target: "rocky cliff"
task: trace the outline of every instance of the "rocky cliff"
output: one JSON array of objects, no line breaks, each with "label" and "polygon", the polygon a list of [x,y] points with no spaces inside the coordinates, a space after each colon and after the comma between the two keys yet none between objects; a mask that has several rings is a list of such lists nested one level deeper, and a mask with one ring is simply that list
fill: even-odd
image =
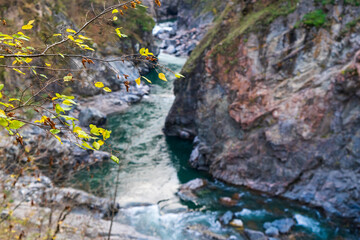
[{"label": "rocky cliff", "polygon": [[359,1],[330,1],[304,0],[294,1],[280,0],[247,1],[238,0],[229,2],[206,35],[192,53],[182,72],[187,78],[175,81],[175,101],[167,117],[164,130],[167,135],[196,140],[190,161],[195,168],[209,171],[214,177],[230,183],[295,200],[325,209],[328,214],[360,223],[360,78],[360,27],[359,20],[360,12]]}]

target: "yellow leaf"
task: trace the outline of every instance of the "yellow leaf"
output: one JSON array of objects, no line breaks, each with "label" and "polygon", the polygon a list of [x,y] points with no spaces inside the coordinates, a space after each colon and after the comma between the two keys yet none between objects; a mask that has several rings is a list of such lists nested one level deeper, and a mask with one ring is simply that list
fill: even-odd
[{"label": "yellow leaf", "polygon": [[24,30],[27,30],[32,29],[33,26],[31,25],[26,25],[22,26],[23,31]]},{"label": "yellow leaf", "polygon": [[152,83],[149,79],[143,76],[141,77],[144,78],[147,82]]},{"label": "yellow leaf", "polygon": [[44,64],[48,67],[51,67],[51,64],[46,63]]},{"label": "yellow leaf", "polygon": [[35,20],[31,20],[26,24],[28,25],[32,25],[33,24]]},{"label": "yellow leaf", "polygon": [[118,11],[119,10],[115,9],[111,12],[114,14],[114,13],[118,13]]},{"label": "yellow leaf", "polygon": [[53,36],[62,36],[62,34],[53,34]]},{"label": "yellow leaf", "polygon": [[31,149],[30,145],[26,145],[28,146],[25,146],[25,150],[28,154],[29,153]]},{"label": "yellow leaf", "polygon": [[146,48],[141,48],[139,52],[141,55],[145,55],[146,50],[144,49]]},{"label": "yellow leaf", "polygon": [[76,31],[72,29],[68,29],[70,28],[66,29],[67,32],[72,33],[76,33]]},{"label": "yellow leaf", "polygon": [[14,71],[16,71],[21,74],[25,75],[25,73],[16,68],[13,68]]},{"label": "yellow leaf", "polygon": [[95,85],[95,87],[99,88],[103,88],[104,86],[105,85],[101,82],[96,82]]},{"label": "yellow leaf", "polygon": [[121,28],[117,28],[115,29],[117,34],[121,39],[122,35],[120,31]]},{"label": "yellow leaf", "polygon": [[78,35],[79,38],[85,40],[91,40],[91,38],[86,37],[82,35]]},{"label": "yellow leaf", "polygon": [[27,63],[29,63],[33,60],[30,58],[26,58],[25,61]]},{"label": "yellow leaf", "polygon": [[69,35],[68,38],[73,41],[74,41],[74,37],[71,35]]},{"label": "yellow leaf", "polygon": [[158,77],[160,77],[158,78],[164,81],[168,81],[167,80],[164,74],[163,73],[159,73]]},{"label": "yellow leaf", "polygon": [[96,51],[94,49],[87,46],[83,49],[94,51]]},{"label": "yellow leaf", "polygon": [[106,87],[102,89],[107,92],[112,92],[112,90],[110,88]]},{"label": "yellow leaf", "polygon": [[177,78],[186,78],[184,76],[179,73],[176,73],[175,76]]},{"label": "yellow leaf", "polygon": [[62,144],[63,144],[61,140],[61,138],[54,134],[51,134]]},{"label": "yellow leaf", "polygon": [[138,84],[136,85],[140,85],[141,81],[140,77],[135,80],[135,82]]},{"label": "yellow leaf", "polygon": [[115,16],[113,17],[113,21],[115,21],[119,19],[117,18],[119,17]]},{"label": "yellow leaf", "polygon": [[0,56],[0,58],[4,58],[4,56]]},{"label": "yellow leaf", "polygon": [[152,55],[154,54],[148,51],[150,50],[146,49],[145,52],[146,56],[151,55]]}]

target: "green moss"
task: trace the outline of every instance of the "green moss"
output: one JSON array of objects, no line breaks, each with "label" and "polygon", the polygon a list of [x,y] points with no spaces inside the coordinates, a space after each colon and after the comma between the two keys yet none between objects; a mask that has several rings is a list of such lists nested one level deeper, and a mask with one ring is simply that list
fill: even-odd
[{"label": "green moss", "polygon": [[324,10],[319,9],[305,14],[302,20],[302,24],[303,23],[308,26],[312,26],[319,27],[323,25],[326,21],[326,19],[327,15],[322,11]]}]

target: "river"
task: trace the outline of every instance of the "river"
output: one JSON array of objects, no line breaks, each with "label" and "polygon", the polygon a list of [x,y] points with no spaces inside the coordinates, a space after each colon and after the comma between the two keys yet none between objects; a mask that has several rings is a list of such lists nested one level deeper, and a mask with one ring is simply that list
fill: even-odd
[{"label": "river", "polygon": [[[291,232],[293,239],[358,239],[349,227],[339,222],[327,219],[318,210],[301,205],[247,190],[243,188],[230,186],[213,179],[205,173],[196,171],[189,166],[187,161],[191,152],[191,143],[174,138],[167,138],[162,131],[165,119],[174,99],[173,90],[173,84],[174,78],[168,74],[168,83],[157,79],[157,74],[154,70],[148,77],[152,80],[150,95],[145,97],[141,102],[130,107],[125,113],[109,116],[107,128],[112,130],[111,143],[115,149],[120,151],[120,167],[112,162],[103,163],[93,167],[88,171],[79,172],[76,177],[78,187],[91,192],[100,196],[113,197],[117,186],[117,194],[116,198],[122,208],[114,220],[119,222],[134,226],[139,232],[164,239],[182,240],[187,239],[210,239],[211,234],[217,234],[225,239],[243,239],[240,233],[234,228],[222,225],[218,219],[228,210],[232,211],[236,217],[243,221],[245,228],[264,232],[263,224],[268,221],[285,218],[295,218],[296,223]],[[196,202],[185,202],[180,200],[176,193],[180,185],[196,178],[206,178],[209,182],[208,186],[198,193],[198,198]],[[175,71],[179,71],[187,59],[161,54],[159,58],[161,63]],[[231,196],[235,193],[242,197],[234,207],[226,207],[219,204],[219,197]],[[119,173],[119,182],[115,182]]]}]

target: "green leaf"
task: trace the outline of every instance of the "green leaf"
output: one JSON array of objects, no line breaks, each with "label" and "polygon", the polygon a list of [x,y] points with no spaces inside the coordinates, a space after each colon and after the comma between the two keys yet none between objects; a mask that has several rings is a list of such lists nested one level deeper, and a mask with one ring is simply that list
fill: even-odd
[{"label": "green leaf", "polygon": [[96,150],[90,146],[87,142],[83,141],[82,146],[84,146],[84,147],[89,149]]},{"label": "green leaf", "polygon": [[4,127],[7,127],[8,125],[8,121],[6,119],[2,118],[0,118],[0,125]]},{"label": "green leaf", "polygon": [[113,155],[111,157],[111,161],[112,159],[115,163],[119,164],[119,158]]},{"label": "green leaf", "polygon": [[66,113],[65,112],[65,110],[58,104],[56,104],[55,109],[56,113],[59,114],[60,114],[60,112]]},{"label": "green leaf", "polygon": [[63,58],[65,58],[63,54],[59,53],[58,54]]},{"label": "green leaf", "polygon": [[14,136],[14,134],[10,129],[9,127],[6,127],[6,129],[12,137],[13,134]]},{"label": "green leaf", "polygon": [[53,134],[57,134],[60,133],[60,130],[58,129],[52,129],[49,131]]},{"label": "green leaf", "polygon": [[17,120],[13,120],[13,122],[12,120],[9,126],[9,128],[15,130],[20,128],[25,125],[25,123]]},{"label": "green leaf", "polygon": [[72,80],[72,76],[70,75],[71,76],[66,76],[63,78],[64,82],[67,82]]},{"label": "green leaf", "polygon": [[11,98],[10,97],[9,102],[14,101],[20,101],[20,99],[16,98]]},{"label": "green leaf", "polygon": [[99,150],[101,146],[100,145],[98,142],[94,141],[92,145],[93,145],[93,147],[97,150]]},{"label": "green leaf", "polygon": [[42,74],[40,74],[40,76],[45,78],[48,79],[46,75]]},{"label": "green leaf", "polygon": [[5,84],[0,84],[0,91],[3,89],[4,85]]}]

